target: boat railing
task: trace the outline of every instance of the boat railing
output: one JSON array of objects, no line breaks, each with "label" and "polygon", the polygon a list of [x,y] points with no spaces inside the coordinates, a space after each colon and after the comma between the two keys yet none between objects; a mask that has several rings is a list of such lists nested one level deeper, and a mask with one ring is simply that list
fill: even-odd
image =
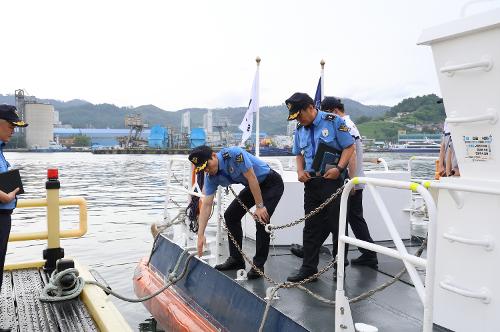
[{"label": "boat railing", "polygon": [[434,161],[434,162],[438,160],[438,157],[430,156],[412,156],[408,161],[408,170],[410,173],[411,174],[413,168],[412,167],[414,162],[417,161]]},{"label": "boat railing", "polygon": [[363,158],[363,162],[368,163],[380,164],[384,167],[384,171],[387,172],[389,171],[388,165],[384,158]]},{"label": "boat railing", "polygon": [[[167,163],[167,169],[166,190],[164,214],[164,221],[168,223],[171,221],[168,213],[169,209],[169,203],[174,202],[177,208],[181,209],[181,216],[183,209],[187,208],[191,196],[195,196],[201,198],[205,197],[202,191],[196,182],[192,183],[194,180],[192,169],[192,164],[186,157],[170,157]],[[219,263],[219,257],[220,245],[222,242],[222,232],[219,218],[210,218],[207,228],[216,228],[216,234],[215,241],[211,240],[207,240],[207,244],[212,244],[214,241],[215,254],[201,257],[203,260],[207,260],[215,256],[216,263]],[[216,192],[217,212],[217,216],[221,214],[223,196],[220,185]],[[175,202],[172,193],[174,192],[186,194],[186,197],[180,202]],[[174,175],[174,166],[179,166],[181,175],[180,179]],[[187,241],[190,232],[187,228],[183,228],[184,240]],[[180,205],[184,202],[184,206]],[[214,219],[216,223],[213,222]]]},{"label": "boat railing", "polygon": [[[276,158],[263,157],[262,160],[269,164],[269,166],[273,169],[277,170],[280,175],[283,175],[284,171],[283,163],[278,159]],[[276,168],[274,167],[275,165],[276,167]]]},{"label": "boat railing", "polygon": [[[348,300],[345,296],[344,285],[344,262],[345,244],[347,243],[398,259],[402,260],[420,298],[424,307],[423,332],[432,332],[432,318],[435,266],[436,221],[437,214],[435,202],[427,189],[419,183],[362,177],[352,179],[346,184],[341,197],[339,224],[339,229],[344,229],[346,225],[347,203],[351,190],[356,184],[364,183],[373,197],[391,237],[395,244],[396,250],[364,241],[339,233],[337,261],[337,278],[335,331],[354,331]],[[427,207],[430,221],[430,226],[428,230],[427,259],[409,254],[396,228],[388,209],[376,187],[384,187],[414,191],[421,195]],[[425,287],[415,267],[426,268],[425,281]]]}]

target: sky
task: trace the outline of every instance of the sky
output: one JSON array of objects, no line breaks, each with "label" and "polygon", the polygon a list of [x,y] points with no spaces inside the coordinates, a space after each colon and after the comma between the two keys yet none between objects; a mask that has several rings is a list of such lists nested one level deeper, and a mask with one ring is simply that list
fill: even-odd
[{"label": "sky", "polygon": [[[336,0],[250,0],[186,0],[182,1],[74,0],[5,0],[0,2],[0,94],[11,94],[20,87],[36,97],[64,100],[83,99],[93,103],[111,103],[121,106],[136,106],[152,104],[169,111],[194,107],[218,108],[247,105],[256,68],[255,57],[260,56],[260,105],[281,105],[294,91],[306,92],[313,96],[320,73],[320,60],[325,59],[325,94],[354,99],[365,104],[395,105],[404,98],[431,93],[440,94],[430,47],[415,45],[423,29],[459,18],[461,7],[470,0]],[[500,6],[500,0],[470,5],[468,13],[472,14]]]}]

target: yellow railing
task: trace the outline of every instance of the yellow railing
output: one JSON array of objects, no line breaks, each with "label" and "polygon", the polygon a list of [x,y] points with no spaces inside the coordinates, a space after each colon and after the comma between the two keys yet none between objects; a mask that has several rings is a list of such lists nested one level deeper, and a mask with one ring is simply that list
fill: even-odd
[{"label": "yellow railing", "polygon": [[[48,231],[20,233],[10,233],[9,242],[17,241],[40,240],[48,239],[50,242],[57,242],[57,244],[54,243],[55,247],[58,247],[59,238],[82,237],[87,231],[87,201],[82,197],[73,197],[63,198],[55,197],[51,198],[48,194],[48,199],[33,199],[19,200],[17,204],[17,208],[24,208],[47,207],[48,212],[47,215]],[[71,230],[59,230],[59,206],[79,206],[79,228]],[[57,230],[56,234],[52,234],[51,229]],[[56,237],[51,241],[50,241],[52,236]],[[57,209],[57,211],[50,211],[54,209]],[[49,247],[53,247],[51,244]]]}]

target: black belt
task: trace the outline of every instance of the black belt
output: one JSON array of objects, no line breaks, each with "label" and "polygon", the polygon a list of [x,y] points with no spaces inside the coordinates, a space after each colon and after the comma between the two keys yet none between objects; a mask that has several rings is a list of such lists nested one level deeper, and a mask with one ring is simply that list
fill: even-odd
[{"label": "black belt", "polygon": [[0,215],[11,215],[13,211],[12,209],[0,209]]}]

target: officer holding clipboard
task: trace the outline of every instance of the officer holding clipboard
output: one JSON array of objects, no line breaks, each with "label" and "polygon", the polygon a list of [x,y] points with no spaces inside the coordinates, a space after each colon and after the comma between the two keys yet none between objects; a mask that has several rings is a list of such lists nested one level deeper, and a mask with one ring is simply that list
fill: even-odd
[{"label": "officer holding clipboard", "polygon": [[[0,287],[1,289],[3,278],[3,270],[11,226],[11,215],[17,203],[16,195],[21,188],[16,188],[11,191],[7,192],[0,190]],[[16,107],[14,106],[2,104],[0,107],[0,173],[4,173],[9,171],[10,165],[5,158],[3,152],[3,148],[10,140],[14,132],[15,127],[25,127],[29,124],[22,122],[16,112]]]},{"label": "officer holding clipboard", "polygon": [[[312,98],[304,93],[294,93],[285,103],[289,111],[288,121],[297,120],[298,124],[294,139],[293,153],[296,157],[297,171],[299,181],[304,183],[304,213],[308,214],[320,205],[336,191],[341,186],[346,175],[346,168],[349,160],[354,150],[354,141],[344,121],[336,115],[323,112],[316,109]],[[333,236],[333,254],[334,258],[337,252],[338,224],[340,203],[340,199],[336,199],[317,214],[305,221],[303,232],[303,245],[304,255],[302,265],[297,273],[290,275],[287,280],[293,282],[298,282],[316,273],[319,260],[319,254],[320,248],[331,232]]]}]

